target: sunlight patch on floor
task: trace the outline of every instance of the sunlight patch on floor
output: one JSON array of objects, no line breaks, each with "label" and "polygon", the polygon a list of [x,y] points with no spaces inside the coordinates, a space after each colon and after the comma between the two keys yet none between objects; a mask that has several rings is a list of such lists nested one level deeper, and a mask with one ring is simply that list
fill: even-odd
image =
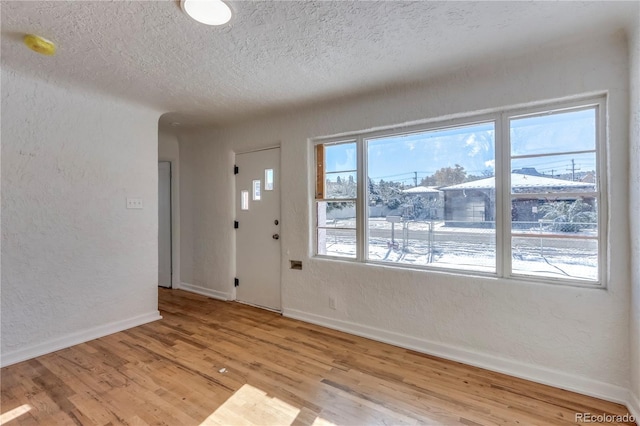
[{"label": "sunlight patch on floor", "polygon": [[263,425],[268,424],[291,425],[298,415],[300,410],[276,398],[270,396],[261,390],[250,385],[245,384],[228,399],[206,419],[200,425]]},{"label": "sunlight patch on floor", "polygon": [[336,426],[335,424],[323,419],[319,417],[317,417],[313,423],[312,426]]},{"label": "sunlight patch on floor", "polygon": [[32,409],[31,405],[27,404],[22,405],[4,413],[0,415],[0,424],[5,424],[15,419],[28,412]]}]

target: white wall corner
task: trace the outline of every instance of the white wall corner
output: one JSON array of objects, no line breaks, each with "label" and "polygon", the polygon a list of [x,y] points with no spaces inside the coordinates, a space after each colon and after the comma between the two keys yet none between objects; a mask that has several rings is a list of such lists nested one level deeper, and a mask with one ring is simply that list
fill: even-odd
[{"label": "white wall corner", "polygon": [[630,414],[634,417],[636,424],[640,425],[640,397],[634,394],[633,392],[629,391],[628,401],[626,405],[628,409]]},{"label": "white wall corner", "polygon": [[630,28],[628,41],[630,66],[629,74],[630,78],[630,116],[629,141],[630,147],[629,212],[632,239],[631,243],[631,264],[630,333],[629,339],[630,345],[630,371],[631,381],[627,406],[631,414],[635,417],[636,423],[640,425],[640,265],[640,220],[637,213],[640,202],[640,142],[640,14],[636,14],[634,21]]},{"label": "white wall corner", "polygon": [[404,348],[508,375],[602,399],[622,404],[627,404],[629,400],[629,391],[624,387],[619,386],[569,374],[559,371],[479,352],[401,334],[347,321],[339,320],[291,309],[283,309],[283,316],[307,322]]},{"label": "white wall corner", "polygon": [[0,366],[4,367],[79,344],[135,327],[158,320],[163,319],[159,311],[155,311],[145,314],[123,320],[113,322],[70,334],[44,342],[33,345],[8,353],[2,353],[0,356]]},{"label": "white wall corner", "polygon": [[176,135],[166,132],[159,128],[158,135],[158,161],[169,161],[171,164],[171,214],[172,240],[171,244],[172,256],[172,288],[179,288],[180,284],[180,252],[181,248],[180,243],[180,173],[179,169],[180,165],[179,154],[179,141]]},{"label": "white wall corner", "polygon": [[213,298],[219,300],[226,301],[233,300],[230,294],[223,292],[207,288],[186,283],[182,282],[179,287],[179,289],[186,291]]}]

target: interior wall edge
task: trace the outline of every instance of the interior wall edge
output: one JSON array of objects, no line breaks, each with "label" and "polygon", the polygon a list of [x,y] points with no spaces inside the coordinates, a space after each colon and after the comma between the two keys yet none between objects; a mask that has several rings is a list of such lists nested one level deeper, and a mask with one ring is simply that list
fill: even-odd
[{"label": "interior wall edge", "polygon": [[181,282],[179,289],[201,295],[210,297],[218,300],[227,301],[234,300],[234,298],[228,293],[212,289],[199,286]]},{"label": "interior wall edge", "polygon": [[44,342],[33,345],[0,355],[0,366],[4,367],[64,349],[102,337],[155,321],[162,319],[159,311],[154,311],[142,315],[90,328],[79,332],[71,333],[67,335]]},{"label": "interior wall edge", "polygon": [[630,399],[633,403],[630,409],[635,410],[636,419],[640,419],[640,217],[637,212],[640,208],[640,6],[638,6],[639,12],[635,18],[635,23],[629,32],[627,41],[630,66],[629,81],[630,88],[629,93],[630,120],[629,133],[629,165],[630,169],[629,186],[629,222],[631,238],[630,251],[631,260],[630,277],[631,296],[629,300],[630,310],[630,322],[629,339],[631,372]]},{"label": "interior wall edge", "polygon": [[640,424],[640,398],[630,391],[629,394],[626,405],[630,412],[636,420],[636,422]]}]

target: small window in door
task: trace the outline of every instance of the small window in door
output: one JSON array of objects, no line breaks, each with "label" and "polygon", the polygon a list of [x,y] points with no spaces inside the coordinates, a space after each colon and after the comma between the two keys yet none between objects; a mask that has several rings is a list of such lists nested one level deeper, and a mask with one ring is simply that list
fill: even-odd
[{"label": "small window in door", "polygon": [[261,199],[261,181],[259,180],[253,180],[253,200],[256,201]]},{"label": "small window in door", "polygon": [[270,191],[274,189],[274,176],[273,169],[265,169],[265,185],[264,187],[265,191]]},{"label": "small window in door", "polygon": [[245,190],[241,191],[241,210],[249,210],[249,192]]}]

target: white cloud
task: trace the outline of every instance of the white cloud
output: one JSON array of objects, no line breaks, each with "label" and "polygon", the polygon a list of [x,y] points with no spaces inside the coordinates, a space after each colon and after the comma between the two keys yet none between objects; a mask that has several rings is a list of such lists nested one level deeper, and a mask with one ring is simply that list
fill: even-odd
[{"label": "white cloud", "polygon": [[469,152],[468,151],[468,156],[473,157],[480,153],[482,149],[482,143],[476,139],[476,138],[475,134],[471,134],[467,139],[465,142],[465,146],[471,148]]},{"label": "white cloud", "polygon": [[336,161],[335,170],[349,170],[353,168],[356,163],[355,158],[356,154],[356,150],[354,149],[346,149],[345,151],[346,155],[346,159],[345,162],[341,163]]}]

